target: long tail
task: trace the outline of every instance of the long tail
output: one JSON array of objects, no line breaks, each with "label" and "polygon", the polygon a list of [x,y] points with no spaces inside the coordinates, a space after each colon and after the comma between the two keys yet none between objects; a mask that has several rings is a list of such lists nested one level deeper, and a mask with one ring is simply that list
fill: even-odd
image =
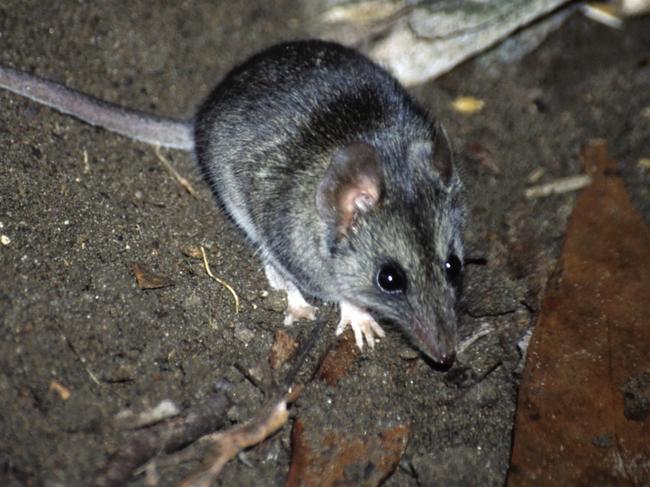
[{"label": "long tail", "polygon": [[192,124],[187,121],[180,121],[156,116],[122,107],[73,90],[62,85],[33,75],[0,65],[0,87],[50,107],[88,123],[145,143],[189,151],[194,149],[194,140]]}]

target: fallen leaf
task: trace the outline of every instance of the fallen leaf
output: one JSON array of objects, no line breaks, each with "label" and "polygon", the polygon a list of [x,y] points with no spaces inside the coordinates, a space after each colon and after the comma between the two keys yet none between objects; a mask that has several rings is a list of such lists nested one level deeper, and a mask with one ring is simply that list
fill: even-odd
[{"label": "fallen leaf", "polygon": [[408,444],[409,430],[408,426],[402,424],[382,430],[377,433],[360,436],[353,436],[346,432],[329,429],[315,431],[301,419],[295,421],[292,433],[292,459],[286,487],[311,486],[320,486],[324,487],[346,485],[370,487],[379,485],[394,472]]},{"label": "fallen leaf", "polygon": [[277,369],[280,367],[294,355],[298,348],[298,344],[296,340],[284,330],[280,329],[276,331],[274,341],[269,354],[269,363],[272,369]]},{"label": "fallen leaf", "polygon": [[329,350],[322,361],[316,374],[317,378],[327,383],[328,385],[333,386],[345,375],[358,355],[359,351],[356,345],[352,331],[349,329],[342,334],[334,347]]},{"label": "fallen leaf", "polygon": [[71,391],[56,380],[52,380],[50,383],[49,390],[57,393],[62,400],[67,401],[71,396]]},{"label": "fallen leaf", "polygon": [[650,423],[647,412],[650,407],[650,268],[650,229],[639,212],[631,203],[620,176],[617,163],[608,157],[606,143],[594,140],[584,148],[582,155],[586,170],[593,178],[593,183],[579,194],[569,222],[560,262],[544,296],[540,315],[529,346],[527,363],[519,393],[512,459],[507,485],[646,485],[650,475]]},{"label": "fallen leaf", "polygon": [[451,104],[452,107],[456,112],[464,114],[473,114],[479,112],[484,108],[485,102],[482,100],[469,96],[462,96],[456,98]]},{"label": "fallen leaf", "polygon": [[153,273],[148,267],[143,264],[137,263],[132,263],[131,269],[136,279],[136,283],[139,289],[157,289],[171,286],[173,283],[170,279],[164,276]]},{"label": "fallen leaf", "polygon": [[202,254],[200,246],[188,244],[189,245],[183,245],[180,249],[182,254],[188,257],[194,259],[202,259]]}]

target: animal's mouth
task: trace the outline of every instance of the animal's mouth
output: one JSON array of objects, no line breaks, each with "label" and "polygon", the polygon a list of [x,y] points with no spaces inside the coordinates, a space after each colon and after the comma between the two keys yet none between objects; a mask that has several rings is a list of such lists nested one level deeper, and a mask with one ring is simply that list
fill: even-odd
[{"label": "animal's mouth", "polygon": [[417,317],[414,321],[414,326],[413,333],[416,343],[420,350],[436,362],[440,364],[448,367],[452,365],[455,359],[456,354],[455,349],[455,336],[444,333],[435,335],[434,327],[425,325]]}]

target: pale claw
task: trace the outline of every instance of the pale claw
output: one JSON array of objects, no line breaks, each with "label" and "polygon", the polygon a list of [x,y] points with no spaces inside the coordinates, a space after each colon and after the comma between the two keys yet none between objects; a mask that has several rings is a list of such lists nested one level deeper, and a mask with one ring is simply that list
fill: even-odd
[{"label": "pale claw", "polygon": [[287,290],[287,299],[288,303],[286,313],[285,311],[284,326],[290,326],[295,321],[307,319],[308,320],[315,320],[317,308],[307,303],[298,289],[294,285],[294,289]]},{"label": "pale claw", "polygon": [[380,326],[368,312],[346,301],[340,301],[341,317],[335,332],[337,336],[343,333],[345,329],[349,324],[352,329],[354,334],[357,347],[361,350],[363,350],[364,337],[370,348],[373,349],[375,344],[376,339],[385,337],[385,333]]},{"label": "pale claw", "polygon": [[318,309],[306,302],[299,290],[293,283],[283,278],[271,264],[265,264],[265,272],[270,285],[273,289],[286,292],[287,296],[287,309],[285,313],[284,325],[289,326],[295,321],[306,319],[311,320],[315,320],[315,315]]}]

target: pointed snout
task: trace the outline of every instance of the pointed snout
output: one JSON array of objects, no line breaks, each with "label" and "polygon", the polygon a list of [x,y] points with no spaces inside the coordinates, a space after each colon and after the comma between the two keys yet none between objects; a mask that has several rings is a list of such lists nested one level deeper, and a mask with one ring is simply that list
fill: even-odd
[{"label": "pointed snout", "polygon": [[419,349],[431,359],[442,366],[449,367],[454,363],[456,356],[456,342],[455,323],[450,327],[437,326],[432,323],[424,323],[419,320],[415,320],[414,333],[414,338]]},{"label": "pointed snout", "polygon": [[439,362],[442,365],[446,367],[451,367],[453,364],[455,360],[456,356],[456,352],[457,351],[453,350],[449,352],[442,355],[441,356]]}]

